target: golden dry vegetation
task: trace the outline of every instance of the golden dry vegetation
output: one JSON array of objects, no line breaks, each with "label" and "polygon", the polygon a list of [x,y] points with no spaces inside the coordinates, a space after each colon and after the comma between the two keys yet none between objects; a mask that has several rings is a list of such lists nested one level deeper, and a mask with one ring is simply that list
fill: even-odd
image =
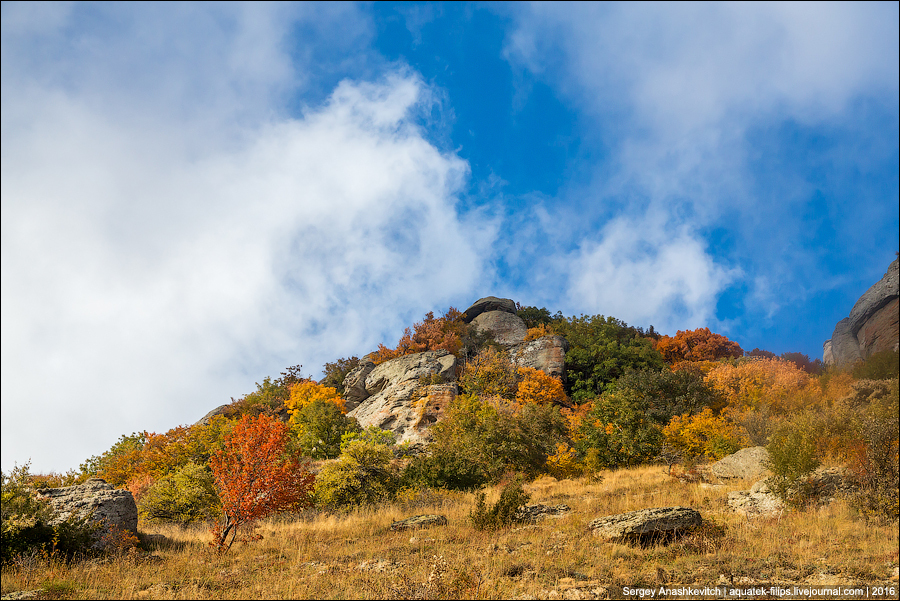
[{"label": "golden dry vegetation", "polygon": [[[468,521],[475,494],[436,492],[413,493],[390,505],[339,515],[312,514],[266,521],[256,529],[263,539],[234,546],[228,554],[219,554],[208,544],[212,538],[207,530],[162,526],[140,527],[148,550],[70,563],[40,557],[24,558],[2,568],[2,592],[41,590],[40,598],[82,599],[404,598],[622,598],[622,587],[685,585],[828,584],[893,586],[893,592],[880,598],[897,598],[898,526],[866,524],[841,499],[821,508],[750,521],[727,510],[727,492],[749,488],[748,482],[718,487],[682,482],[667,475],[659,465],[603,473],[602,481],[540,479],[525,486],[532,503],[567,504],[573,509],[567,516],[495,532],[477,532]],[[589,534],[587,524],[597,517],[645,508],[681,505],[699,509],[707,522],[702,531],[665,546],[638,547],[600,541]],[[409,532],[391,532],[391,522],[422,513],[441,513],[450,520],[447,526]],[[500,488],[489,489],[488,501],[497,500]]]}]

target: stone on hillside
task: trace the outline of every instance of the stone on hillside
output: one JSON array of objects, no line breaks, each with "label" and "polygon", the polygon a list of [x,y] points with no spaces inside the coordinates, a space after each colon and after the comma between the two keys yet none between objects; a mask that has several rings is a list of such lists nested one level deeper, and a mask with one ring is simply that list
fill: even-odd
[{"label": "stone on hillside", "polygon": [[523,342],[527,333],[527,328],[524,321],[515,314],[504,311],[489,311],[479,314],[472,322],[478,332],[489,332],[498,343],[508,346],[515,345]]},{"label": "stone on hillside", "polygon": [[414,529],[430,528],[436,526],[444,526],[448,524],[447,516],[430,514],[414,516],[400,521],[393,522],[390,528],[391,531],[402,531]]},{"label": "stone on hillside", "polygon": [[478,300],[463,313],[463,319],[466,323],[470,323],[480,314],[491,311],[501,311],[513,314],[517,313],[516,303],[511,299],[503,299],[492,296],[489,296]]},{"label": "stone on hillside", "polygon": [[775,516],[780,515],[784,510],[784,504],[770,490],[766,481],[762,480],[754,484],[750,491],[737,491],[729,493],[727,504],[732,510],[749,518]]},{"label": "stone on hillside", "polygon": [[849,318],[844,318],[837,323],[833,332],[832,337],[828,342],[830,342],[832,360],[839,366],[851,365],[862,358],[860,351],[858,342],[851,331]]},{"label": "stone on hillside", "polygon": [[529,367],[540,370],[549,375],[560,379],[565,383],[565,354],[568,349],[568,342],[562,336],[550,335],[518,344],[510,348],[509,352],[512,363],[518,367]]},{"label": "stone on hillside", "polygon": [[759,446],[742,449],[710,465],[706,469],[711,475],[722,480],[743,479],[756,480],[765,476],[769,473],[768,467],[769,455],[765,447]]},{"label": "stone on hillside", "polygon": [[[895,259],[890,265],[883,277],[866,291],[854,305],[849,316],[851,331],[856,336],[863,327],[878,314],[880,310],[895,302],[900,294],[900,259]],[[896,337],[891,340],[892,347],[896,341]],[[867,347],[860,341],[862,349]]]},{"label": "stone on hillside", "polygon": [[[37,491],[37,497],[47,501],[57,515],[50,525],[63,522],[70,517],[85,519],[101,524],[101,531],[117,530],[137,534],[138,511],[131,491],[116,489],[100,478],[90,478],[84,484],[66,487],[41,489]],[[103,548],[103,539],[99,538],[95,544],[95,548]]]},{"label": "stone on hillside", "polygon": [[457,391],[455,382],[456,358],[445,350],[439,350],[412,354],[396,358],[374,367],[366,377],[365,390],[369,396],[347,414],[356,419],[362,427],[374,426],[394,432],[398,442],[423,442],[429,438],[429,426],[440,419],[455,396]]},{"label": "stone on hillside", "polygon": [[700,513],[693,509],[685,507],[667,507],[646,509],[599,518],[590,522],[588,526],[593,535],[611,540],[652,541],[687,532],[701,525],[702,519]]},{"label": "stone on hillside", "polygon": [[358,366],[349,372],[343,381],[345,406],[348,410],[352,410],[370,395],[366,390],[365,383],[368,376],[375,367],[375,364],[371,361],[363,359]]},{"label": "stone on hillside", "polygon": [[549,518],[558,518],[563,517],[571,512],[571,508],[567,505],[563,504],[553,506],[540,504],[527,504],[516,511],[515,520],[519,522],[534,522],[543,520]]},{"label": "stone on hillside", "polygon": [[228,404],[224,404],[210,411],[193,425],[207,425],[212,418],[219,415],[224,415],[230,405]]}]

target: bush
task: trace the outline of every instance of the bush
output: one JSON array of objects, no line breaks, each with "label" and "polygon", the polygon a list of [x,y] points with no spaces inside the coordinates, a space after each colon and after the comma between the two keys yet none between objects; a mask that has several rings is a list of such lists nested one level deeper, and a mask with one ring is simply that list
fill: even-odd
[{"label": "bush", "polygon": [[58,552],[67,557],[89,552],[99,536],[99,527],[86,519],[71,517],[59,523],[55,513],[47,502],[36,499],[29,472],[29,463],[19,467],[14,467],[9,474],[0,472],[0,559],[5,564],[21,554],[42,551],[49,553]]},{"label": "bush", "polygon": [[396,437],[394,433],[388,430],[384,430],[376,426],[372,425],[362,430],[354,430],[346,432],[341,436],[340,448],[342,453],[352,442],[361,441],[370,444],[390,447],[394,445],[396,441]]},{"label": "bush", "polygon": [[516,369],[510,361],[507,353],[488,346],[480,352],[471,360],[464,365],[458,382],[462,392],[477,396],[492,397],[499,397],[509,400],[515,398],[518,386],[518,374]]},{"label": "bush", "polygon": [[320,382],[323,386],[335,388],[338,393],[342,395],[344,392],[343,382],[347,375],[359,365],[359,359],[355,356],[348,358],[341,358],[332,363],[326,363],[323,370],[325,375],[322,381]]},{"label": "bush", "polygon": [[170,522],[185,524],[209,520],[218,516],[220,512],[220,504],[212,472],[207,467],[190,463],[173,473],[162,478],[151,485],[141,497],[138,508],[140,517],[152,522]]},{"label": "bush", "polygon": [[486,530],[497,530],[512,525],[518,521],[517,515],[520,508],[524,506],[531,497],[523,490],[523,479],[518,477],[503,488],[499,499],[492,507],[487,507],[485,500],[485,492],[480,492],[476,497],[476,504],[469,516],[474,528],[481,531]]},{"label": "bush", "polygon": [[767,448],[770,457],[769,466],[774,475],[769,480],[770,487],[775,495],[791,507],[800,508],[808,504],[812,499],[812,491],[806,477],[812,473],[820,464],[816,451],[816,422],[808,414],[802,414],[783,424],[771,435]]},{"label": "bush", "polygon": [[725,398],[707,383],[701,370],[685,368],[674,372],[668,369],[639,371],[629,370],[615,383],[618,390],[629,390],[641,397],[643,404],[647,406],[648,415],[658,423],[664,425],[674,416],[686,414],[693,415],[708,407],[717,412],[725,406]]},{"label": "bush", "polygon": [[384,445],[373,444],[362,441],[354,441],[347,445],[336,462],[325,465],[316,477],[314,488],[314,496],[317,505],[326,509],[337,510],[382,503],[391,500],[399,487],[399,478],[391,463],[392,454],[390,448]]},{"label": "bush", "polygon": [[898,351],[886,350],[874,354],[853,366],[852,373],[855,379],[869,379],[876,380],[897,378],[900,374],[900,354]]}]

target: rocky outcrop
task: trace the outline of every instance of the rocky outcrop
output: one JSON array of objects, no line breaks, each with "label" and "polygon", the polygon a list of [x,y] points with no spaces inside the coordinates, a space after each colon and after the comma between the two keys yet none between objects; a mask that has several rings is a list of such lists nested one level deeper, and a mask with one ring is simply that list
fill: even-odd
[{"label": "rocky outcrop", "polygon": [[510,313],[514,315],[517,313],[516,303],[511,299],[504,299],[490,296],[478,300],[471,306],[463,312],[463,319],[466,323],[470,323],[477,317],[483,313],[494,311],[500,311]]},{"label": "rocky outcrop", "polygon": [[513,364],[519,367],[529,367],[540,370],[547,374],[560,379],[565,383],[565,354],[568,349],[568,343],[562,336],[552,335],[514,345],[509,350],[510,358]]},{"label": "rocky outcrop", "polygon": [[391,523],[390,531],[401,531],[426,528],[437,526],[444,526],[448,524],[447,516],[431,514],[427,514],[412,517]]},{"label": "rocky outcrop", "polygon": [[117,489],[100,478],[90,478],[84,484],[66,487],[41,489],[37,491],[37,498],[48,501],[56,516],[50,525],[61,523],[70,517],[89,520],[101,526],[95,548],[102,548],[104,544],[103,533],[115,530],[137,534],[138,511],[131,491]]},{"label": "rocky outcrop", "polygon": [[900,263],[895,259],[891,264],[883,277],[859,298],[851,310],[849,316],[837,323],[831,340],[825,342],[823,349],[823,361],[827,364],[834,364],[840,366],[849,365],[860,359],[865,359],[877,352],[900,349],[900,289]]},{"label": "rocky outcrop", "polygon": [[677,534],[688,532],[701,525],[702,519],[700,513],[693,509],[685,507],[667,507],[646,509],[604,517],[591,521],[588,526],[594,536],[610,540],[638,541],[642,542],[655,539],[664,539]]},{"label": "rocky outcrop", "polygon": [[523,342],[527,333],[527,328],[525,322],[515,314],[504,311],[495,310],[481,313],[471,322],[479,332],[487,332],[499,343],[506,346],[512,346]]},{"label": "rocky outcrop", "polygon": [[375,364],[371,361],[363,359],[359,365],[348,373],[343,382],[344,391],[343,398],[348,411],[355,409],[361,402],[370,396],[365,387],[365,383],[368,376],[375,368]]},{"label": "rocky outcrop", "polygon": [[765,447],[759,446],[742,449],[704,468],[707,475],[719,480],[726,481],[739,479],[752,480],[757,480],[770,474],[768,469],[769,455]]},{"label": "rocky outcrop", "polygon": [[406,355],[380,364],[369,371],[362,388],[357,384],[354,390],[366,395],[348,415],[356,418],[362,427],[374,426],[392,431],[397,438],[397,442],[421,442],[428,439],[428,427],[440,419],[456,394],[455,374],[456,368],[456,358],[445,350],[439,350]]},{"label": "rocky outcrop", "polygon": [[219,415],[223,415],[227,413],[227,411],[230,406],[229,404],[224,404],[210,411],[194,424],[200,426],[207,425],[212,418]]}]

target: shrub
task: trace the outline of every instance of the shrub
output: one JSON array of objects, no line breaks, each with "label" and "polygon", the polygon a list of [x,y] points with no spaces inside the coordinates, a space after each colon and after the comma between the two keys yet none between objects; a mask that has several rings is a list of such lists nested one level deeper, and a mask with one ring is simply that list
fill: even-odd
[{"label": "shrub", "polygon": [[396,443],[396,435],[389,430],[385,430],[373,425],[361,430],[354,430],[346,432],[341,436],[340,449],[343,453],[351,443],[359,441],[369,444],[391,447]]},{"label": "shrub", "polygon": [[661,336],[656,344],[656,348],[662,355],[668,364],[672,364],[682,361],[698,361],[715,360],[723,358],[735,358],[742,357],[744,353],[740,346],[726,337],[712,332],[707,328],[699,328],[695,330],[678,331],[675,337]]},{"label": "shrub", "polygon": [[378,364],[394,358],[414,353],[430,350],[445,350],[457,356],[466,343],[466,339],[469,334],[467,324],[461,319],[462,315],[456,308],[450,307],[443,317],[435,318],[433,312],[427,313],[423,321],[415,323],[412,331],[407,327],[396,348],[391,349],[380,343],[377,351],[370,356],[372,361]]},{"label": "shrub", "polygon": [[708,373],[707,382],[717,391],[723,395],[732,409],[756,408],[762,405],[768,405],[775,413],[785,413],[802,408],[810,395],[818,396],[819,390],[805,389],[813,383],[809,375],[792,362],[779,359],[752,359],[722,364]]},{"label": "shrub", "polygon": [[797,508],[803,507],[812,500],[812,490],[807,478],[820,464],[816,451],[816,423],[809,414],[802,414],[781,425],[772,435],[767,446],[770,468],[774,475],[768,480],[773,493],[790,506]]},{"label": "shrub", "polygon": [[204,521],[217,517],[220,512],[220,502],[216,492],[213,474],[207,467],[189,463],[177,471],[162,478],[151,485],[141,497],[138,508],[140,517],[152,522],[172,522],[182,524]]},{"label": "shrub", "polygon": [[859,379],[870,379],[875,380],[897,378],[900,374],[900,352],[891,350],[886,350],[874,354],[863,361],[856,364],[852,370],[853,377]]},{"label": "shrub", "polygon": [[556,333],[551,325],[542,323],[534,327],[528,327],[524,340],[527,341],[535,340],[545,336],[555,335]]},{"label": "shrub", "polygon": [[686,414],[693,415],[707,407],[716,412],[725,407],[725,398],[706,381],[702,371],[689,368],[673,371],[668,369],[639,371],[629,370],[616,381],[616,389],[631,391],[642,399],[642,403],[647,407],[648,415],[658,423],[664,426],[673,416]]},{"label": "shrub", "polygon": [[491,397],[495,396],[510,400],[515,398],[518,386],[518,374],[516,369],[510,361],[507,353],[488,346],[481,351],[471,360],[464,365],[458,381],[462,392],[477,396]]},{"label": "shrub", "polygon": [[332,363],[326,363],[323,370],[325,375],[321,383],[323,386],[335,388],[338,393],[342,395],[344,392],[343,382],[349,372],[356,368],[359,363],[359,359],[355,356],[348,358],[341,358]]},{"label": "shrub", "polygon": [[5,564],[21,554],[38,551],[62,553],[66,557],[89,552],[99,533],[97,525],[86,519],[72,517],[60,522],[48,502],[36,499],[29,472],[29,463],[22,466],[13,468],[8,475],[0,471],[0,559]]},{"label": "shrub", "polygon": [[399,487],[399,478],[391,463],[392,454],[390,448],[384,445],[373,444],[360,440],[349,443],[335,462],[326,464],[316,477],[314,491],[315,501],[318,506],[326,509],[337,510],[369,505],[375,505],[392,499]]},{"label": "shrub", "polygon": [[476,530],[497,530],[510,526],[518,521],[517,516],[519,509],[527,503],[530,497],[523,489],[523,481],[520,476],[505,486],[498,501],[490,507],[486,505],[484,492],[477,493],[476,504],[470,514],[469,518]]}]

